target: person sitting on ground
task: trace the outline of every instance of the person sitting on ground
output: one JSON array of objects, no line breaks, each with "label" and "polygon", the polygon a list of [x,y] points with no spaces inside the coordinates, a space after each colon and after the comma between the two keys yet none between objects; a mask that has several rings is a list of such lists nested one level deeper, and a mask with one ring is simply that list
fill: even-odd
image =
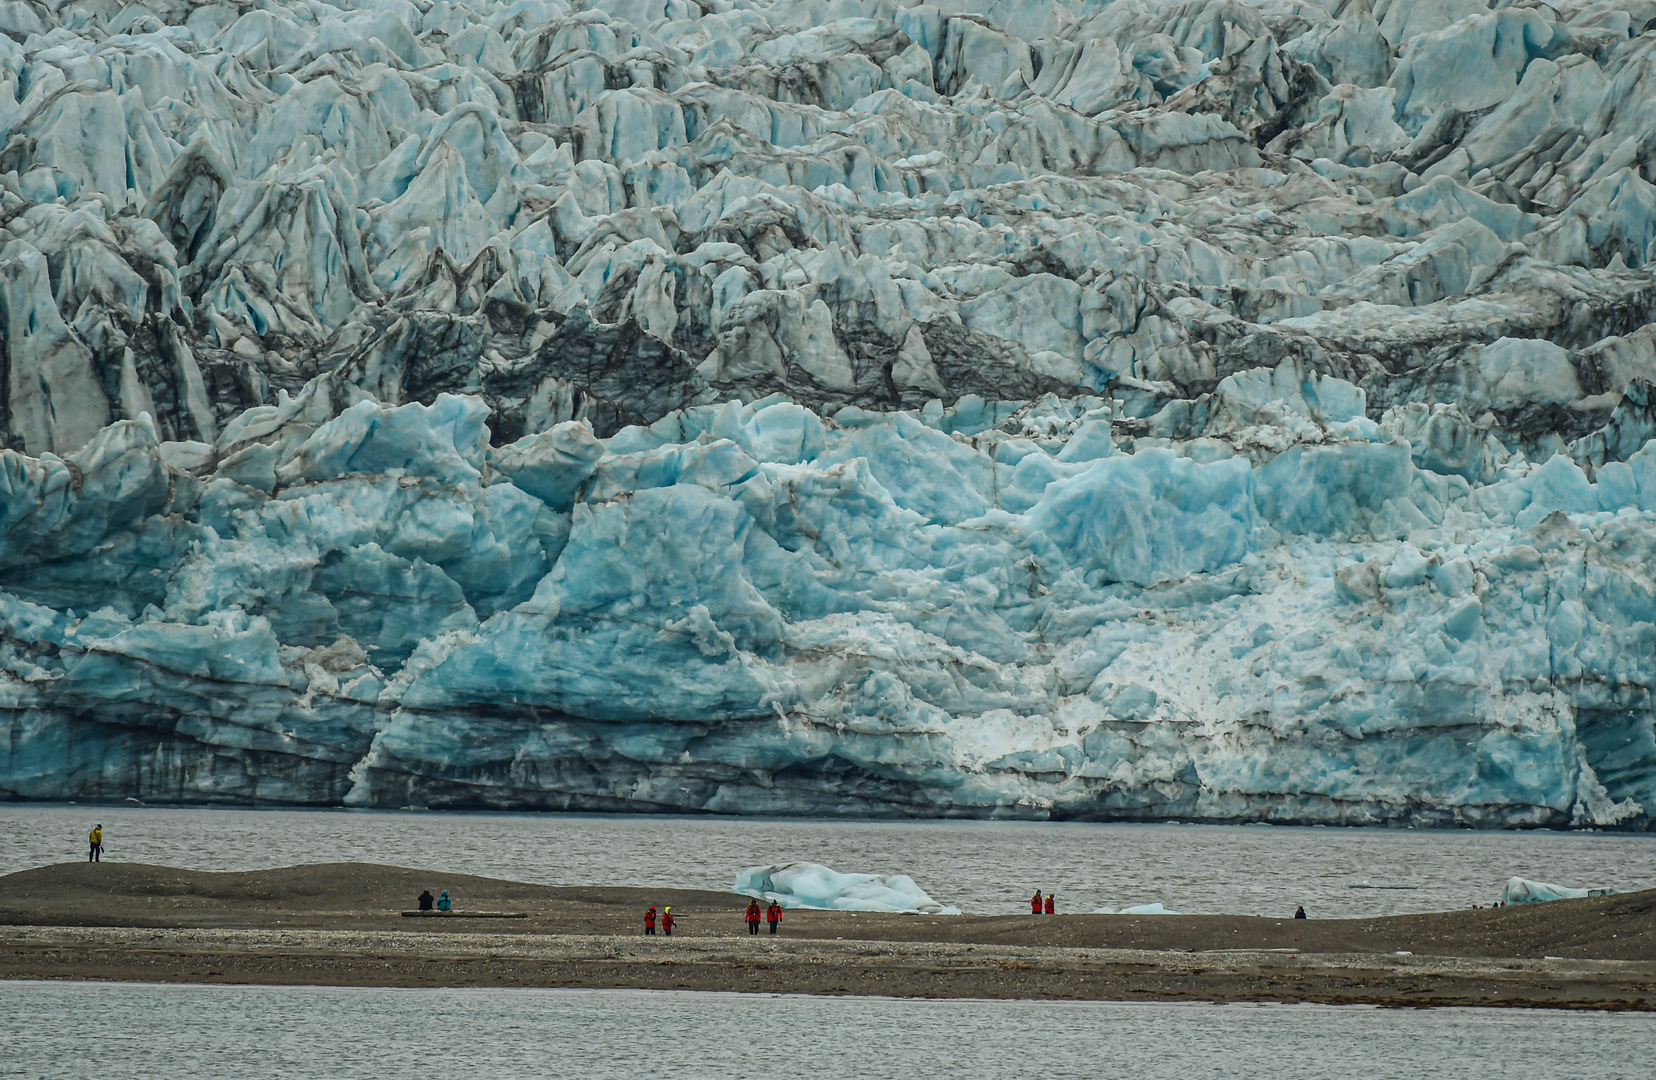
[{"label": "person sitting on ground", "polygon": [[417,900],[419,910],[424,911],[429,911],[433,909],[434,900],[428,889],[422,891]]},{"label": "person sitting on ground", "polygon": [[662,927],[664,936],[671,936],[676,920],[672,914],[670,906],[666,906],[663,910],[662,919]]},{"label": "person sitting on ground", "polygon": [[101,824],[96,824],[89,834],[89,862],[101,862],[101,853],[103,837]]},{"label": "person sitting on ground", "polygon": [[770,934],[774,936],[778,933],[779,924],[783,917],[783,910],[781,905],[777,902],[773,900],[769,906],[767,913],[767,918],[770,930]]},{"label": "person sitting on ground", "polygon": [[452,910],[452,902],[447,890],[443,890],[440,894],[436,902],[436,908],[440,911],[447,912]]},{"label": "person sitting on ground", "polygon": [[656,908],[652,905],[647,910],[644,917],[644,932],[646,936],[655,936],[656,920]]},{"label": "person sitting on ground", "polygon": [[1048,893],[1045,900],[1044,909],[1045,914],[1051,915],[1055,913],[1055,894]]},{"label": "person sitting on ground", "polygon": [[747,907],[745,916],[750,936],[757,936],[759,932],[760,914],[760,907],[757,899],[753,899]]},{"label": "person sitting on ground", "polygon": [[1041,890],[1037,889],[1034,894],[1031,901],[1031,908],[1032,914],[1038,915],[1042,914],[1043,908],[1043,896]]},{"label": "person sitting on ground", "polygon": [[1293,917],[1296,920],[1301,920],[1308,919],[1305,910],[1302,905],[1296,908],[1296,911]]}]

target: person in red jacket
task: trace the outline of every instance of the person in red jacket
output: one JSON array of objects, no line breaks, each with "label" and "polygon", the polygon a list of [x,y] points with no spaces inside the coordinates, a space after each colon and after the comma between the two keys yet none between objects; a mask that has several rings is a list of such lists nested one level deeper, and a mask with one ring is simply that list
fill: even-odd
[{"label": "person in red jacket", "polygon": [[779,903],[772,901],[767,911],[767,918],[769,925],[771,935],[776,935],[778,931],[778,927],[783,915],[783,909]]},{"label": "person in red jacket", "polygon": [[645,914],[644,919],[645,932],[646,936],[654,936],[655,932],[657,916],[655,906],[650,906]]},{"label": "person in red jacket", "polygon": [[1041,915],[1043,908],[1043,899],[1041,891],[1037,889],[1034,894],[1031,901],[1031,910],[1033,915]]},{"label": "person in red jacket", "polygon": [[757,936],[759,932],[759,926],[761,917],[760,906],[757,899],[750,901],[746,913],[746,919],[750,936]]},{"label": "person in red jacket", "polygon": [[1044,908],[1045,914],[1051,915],[1055,913],[1055,894],[1048,893],[1045,900]]},{"label": "person in red jacket", "polygon": [[662,918],[662,928],[665,936],[671,936],[676,921],[671,912],[671,906],[664,907]]}]

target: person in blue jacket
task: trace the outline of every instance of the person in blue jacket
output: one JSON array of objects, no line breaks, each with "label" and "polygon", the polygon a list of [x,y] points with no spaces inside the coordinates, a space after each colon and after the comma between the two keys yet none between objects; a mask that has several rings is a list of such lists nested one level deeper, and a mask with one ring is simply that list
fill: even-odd
[{"label": "person in blue jacket", "polygon": [[446,912],[452,910],[452,903],[448,891],[443,889],[438,898],[436,904],[437,910]]}]

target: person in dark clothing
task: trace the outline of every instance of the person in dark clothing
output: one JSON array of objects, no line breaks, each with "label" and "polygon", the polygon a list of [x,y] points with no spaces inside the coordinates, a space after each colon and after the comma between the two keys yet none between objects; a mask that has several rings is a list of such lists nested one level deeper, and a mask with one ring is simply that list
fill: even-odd
[{"label": "person in dark clothing", "polygon": [[656,927],[656,910],[654,906],[650,906],[644,916],[644,932],[646,936],[654,936]]},{"label": "person in dark clothing", "polygon": [[665,936],[671,936],[676,921],[671,911],[671,906],[664,907],[662,918],[662,928]]},{"label": "person in dark clothing", "polygon": [[774,901],[769,906],[767,913],[767,918],[770,930],[770,934],[774,936],[778,933],[778,928],[783,916],[783,910],[780,904]]},{"label": "person in dark clothing", "polygon": [[1055,894],[1048,893],[1045,900],[1044,909],[1044,913],[1050,915],[1055,914]]},{"label": "person in dark clothing", "polygon": [[428,890],[423,890],[417,899],[418,909],[422,911],[428,911],[433,910],[434,904],[434,899]]},{"label": "person in dark clothing", "polygon": [[1031,901],[1031,908],[1032,914],[1038,915],[1042,914],[1043,908],[1043,899],[1041,891],[1037,889],[1034,894]]},{"label": "person in dark clothing", "polygon": [[757,936],[759,932],[759,927],[761,916],[759,901],[755,899],[750,901],[746,913],[746,919],[750,936]]},{"label": "person in dark clothing", "polygon": [[1293,919],[1300,920],[1308,919],[1304,907],[1303,906],[1298,906]]}]

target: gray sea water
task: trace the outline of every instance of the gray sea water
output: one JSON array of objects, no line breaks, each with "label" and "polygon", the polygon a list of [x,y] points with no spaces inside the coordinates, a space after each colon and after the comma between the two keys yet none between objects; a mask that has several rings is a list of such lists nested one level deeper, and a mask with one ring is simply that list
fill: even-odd
[{"label": "gray sea water", "polygon": [[1656,888],[1656,835],[1341,829],[1250,826],[1136,825],[1009,822],[822,822],[733,818],[166,808],[0,804],[0,873],[86,856],[85,835],[94,822],[104,825],[106,859],[239,871],[305,863],[360,860],[553,884],[605,884],[729,889],[741,868],[807,859],[844,872],[908,873],[936,899],[975,914],[1023,912],[1035,887],[1056,893],[1061,912],[1158,902],[1177,912],[1285,915],[1302,903],[1312,917],[1355,917],[1459,908],[1496,900],[1511,875],[1575,886]]},{"label": "gray sea water", "polygon": [[7,1075],[34,1080],[251,1080],[255,1078],[432,1078],[450,1080],[573,1077],[589,1080],[674,1078],[887,1077],[1061,1080],[1074,1077],[1145,1080],[1361,1078],[1365,1080],[1487,1080],[1500,1076],[1646,1078],[1656,1016],[1475,1009],[1414,1011],[1308,1006],[1164,1005],[802,997],[651,991],[533,990],[419,990],[0,982],[0,1038]]}]

